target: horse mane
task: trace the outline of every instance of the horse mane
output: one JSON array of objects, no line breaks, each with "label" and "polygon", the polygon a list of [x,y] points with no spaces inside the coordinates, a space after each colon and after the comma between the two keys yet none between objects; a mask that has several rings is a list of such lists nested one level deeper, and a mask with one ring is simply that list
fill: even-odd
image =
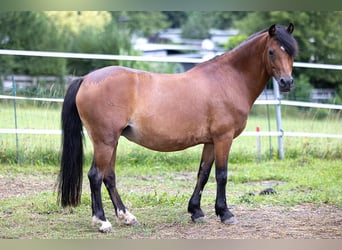
[{"label": "horse mane", "polygon": [[[297,55],[298,51],[298,46],[296,41],[292,35],[287,31],[287,27],[285,26],[280,25],[276,25],[276,29],[275,33],[273,37],[279,44],[280,46],[284,47],[285,51],[291,56],[293,57]],[[266,28],[249,36],[246,40],[232,50],[232,51],[244,45],[249,42],[256,37],[265,33],[269,31],[269,28]]]},{"label": "horse mane", "polygon": [[276,30],[274,38],[278,42],[280,46],[283,46],[285,50],[289,55],[293,57],[297,55],[298,51],[298,46],[296,41],[294,37],[287,31],[287,27],[283,26],[276,26]]},{"label": "horse mane", "polygon": [[[287,27],[285,26],[280,25],[276,25],[276,29],[275,33],[273,37],[279,44],[280,46],[284,47],[285,51],[292,57],[295,57],[298,52],[298,46],[296,41],[292,35],[287,31]],[[218,55],[215,56],[207,61],[201,63],[198,65],[204,65],[211,62],[216,60],[225,55],[228,53],[232,52],[239,48],[240,48],[255,38],[269,31],[269,28],[266,28],[249,36],[247,39],[233,49],[222,54]]]},{"label": "horse mane", "polygon": [[[297,55],[298,51],[298,46],[296,41],[294,37],[287,31],[287,27],[285,26],[280,25],[276,25],[276,30],[274,35],[273,38],[278,42],[280,46],[284,47],[285,51],[291,56],[293,57]],[[252,35],[245,40],[246,41],[241,44],[243,44],[248,41],[259,35],[266,33],[270,29],[266,28]]]}]

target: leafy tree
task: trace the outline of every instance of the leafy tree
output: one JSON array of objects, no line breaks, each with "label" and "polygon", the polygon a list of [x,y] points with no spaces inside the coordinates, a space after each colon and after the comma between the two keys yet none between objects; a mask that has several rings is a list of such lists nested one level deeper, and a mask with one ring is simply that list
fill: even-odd
[{"label": "leafy tree", "polygon": [[182,26],[182,37],[187,38],[202,39],[210,37],[209,30],[212,29],[222,29],[224,30],[232,28],[235,21],[239,20],[246,16],[248,12],[241,12],[235,11],[237,12],[218,11],[202,12],[195,11],[191,12],[187,12],[187,17],[186,21]]},{"label": "leafy tree", "polygon": [[[56,27],[48,19],[44,13],[40,12],[0,12],[0,49],[11,49],[24,50],[61,51],[65,46],[58,32],[56,32]],[[2,73],[11,73],[37,75],[64,75],[66,68],[66,59],[32,57],[18,56],[2,56],[0,60],[0,66]]]},{"label": "leafy tree", "polygon": [[[118,25],[112,18],[111,13],[104,11],[68,11],[64,12],[46,12],[46,13],[58,28],[58,30],[63,32],[63,40],[69,44],[63,51],[67,51],[79,53],[118,54],[119,48],[121,46],[126,46],[130,43],[127,38],[122,41],[122,32],[118,32]],[[112,61],[84,59],[68,59],[67,62],[68,73],[76,75],[83,75],[94,69],[116,63]]]},{"label": "leafy tree", "polygon": [[193,12],[189,12],[187,21],[182,27],[182,34],[181,34],[183,38],[200,39],[202,39],[209,38],[210,34],[209,35],[209,30],[212,26],[213,19],[212,19],[210,15],[208,17],[208,13],[204,12],[201,12],[195,11]]},{"label": "leafy tree", "polygon": [[303,74],[301,74],[295,81],[295,86],[293,90],[287,95],[287,98],[291,100],[306,101],[310,99],[312,89],[313,89],[312,85],[311,85],[307,76]]},{"label": "leafy tree", "polygon": [[209,14],[213,20],[212,24],[212,28],[222,29],[223,30],[228,29],[233,27],[235,21],[241,20],[243,18],[249,13],[245,11],[216,11],[214,12],[208,12],[208,16]]},{"label": "leafy tree", "polygon": [[84,29],[94,29],[103,30],[106,25],[111,21],[111,14],[106,11],[47,11],[43,13],[45,13],[55,25],[58,31],[62,31],[66,38],[67,37],[71,36],[71,38],[78,36],[80,32]]},{"label": "leafy tree", "polygon": [[[127,55],[134,54],[130,41],[133,35],[140,35],[149,36],[162,29],[168,26],[167,17],[160,12],[132,12],[116,11],[112,12],[102,11],[70,11],[66,12],[47,12],[47,14],[56,24],[61,31],[63,29],[64,39],[69,42],[68,50],[72,52],[108,54],[125,54]],[[122,62],[103,60],[79,59],[68,59],[68,72],[77,75],[82,75],[98,68],[110,65],[126,64]]]},{"label": "leafy tree", "polygon": [[111,12],[113,17],[117,21],[121,24],[121,28],[128,30],[131,34],[135,34],[139,36],[149,37],[155,34],[161,30],[166,28],[170,26],[166,16],[162,12],[154,11],[150,12],[142,11],[123,11],[119,12]]},{"label": "leafy tree", "polygon": [[162,11],[162,13],[166,16],[167,20],[170,23],[169,28],[179,28],[183,26],[186,22],[188,18],[188,16],[187,12],[177,11]]},{"label": "leafy tree", "polygon": [[235,36],[234,36],[228,39],[228,40],[224,45],[225,50],[229,51],[230,50],[231,50],[236,47],[248,38],[248,36],[244,34],[240,34]]}]

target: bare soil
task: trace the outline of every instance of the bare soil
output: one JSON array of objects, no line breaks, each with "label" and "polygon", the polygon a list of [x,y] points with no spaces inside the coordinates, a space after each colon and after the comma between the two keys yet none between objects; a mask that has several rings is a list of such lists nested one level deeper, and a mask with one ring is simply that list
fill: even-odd
[{"label": "bare soil", "polygon": [[[323,205],[302,204],[291,207],[275,206],[266,206],[250,207],[241,205],[230,208],[240,223],[228,226],[221,223],[214,213],[212,207],[203,207],[206,214],[206,222],[198,224],[187,223],[183,225],[177,223],[160,225],[156,234],[152,238],[175,239],[190,238],[203,239],[215,239],[219,238],[234,239],[331,239],[342,239],[342,209],[331,205]],[[54,190],[56,176],[35,176],[37,175],[8,177],[0,176],[0,199],[31,194],[38,192]]]},{"label": "bare soil", "polygon": [[162,232],[159,236],[160,238],[213,239],[306,239],[342,239],[342,210],[335,207],[326,205],[322,206],[316,206],[308,204],[303,204],[292,207],[270,206],[262,206],[255,208],[240,206],[231,209],[240,223],[228,226],[220,223],[218,218],[213,214],[207,217],[206,222],[202,224],[188,224],[184,226],[174,225],[164,225],[160,228]]},{"label": "bare soil", "polygon": [[55,190],[56,177],[49,175],[44,176],[42,175],[25,175],[19,174],[14,176],[4,176],[0,175],[0,199],[26,195],[33,194],[39,192]]}]

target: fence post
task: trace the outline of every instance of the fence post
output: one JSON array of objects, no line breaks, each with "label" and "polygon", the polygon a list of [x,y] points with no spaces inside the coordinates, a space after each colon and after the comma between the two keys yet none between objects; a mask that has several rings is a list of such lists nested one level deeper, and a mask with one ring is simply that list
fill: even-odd
[{"label": "fence post", "polygon": [[284,159],[284,151],[283,138],[283,134],[281,118],[281,102],[280,104],[281,98],[277,81],[273,78],[272,77],[273,85],[273,89],[275,98],[279,101],[279,103],[275,105],[276,119],[277,131],[281,133],[280,134],[278,137],[278,156],[280,159]]},{"label": "fence post", "polygon": [[257,158],[258,162],[261,162],[262,157],[261,152],[261,138],[260,133],[261,131],[259,126],[256,127],[257,137],[256,135],[257,141]]},{"label": "fence post", "polygon": [[[14,106],[14,114],[15,128],[16,130],[18,129],[17,116],[17,111],[16,107],[17,107],[16,99],[14,98],[13,102]],[[17,164],[19,164],[19,143],[18,134],[17,132],[15,133],[16,137],[16,156]],[[12,86],[13,96],[16,97],[16,85],[13,74],[12,77]]]}]

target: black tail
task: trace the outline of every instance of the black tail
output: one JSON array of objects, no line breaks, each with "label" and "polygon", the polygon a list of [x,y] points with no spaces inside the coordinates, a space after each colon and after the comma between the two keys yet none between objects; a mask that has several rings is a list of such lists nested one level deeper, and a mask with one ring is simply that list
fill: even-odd
[{"label": "black tail", "polygon": [[81,200],[83,168],[83,135],[82,124],[76,105],[76,96],[83,79],[82,77],[77,79],[73,80],[66,93],[62,109],[61,117],[62,129],[62,149],[61,164],[59,176],[58,191],[58,201],[63,207],[70,206],[77,206]]}]

